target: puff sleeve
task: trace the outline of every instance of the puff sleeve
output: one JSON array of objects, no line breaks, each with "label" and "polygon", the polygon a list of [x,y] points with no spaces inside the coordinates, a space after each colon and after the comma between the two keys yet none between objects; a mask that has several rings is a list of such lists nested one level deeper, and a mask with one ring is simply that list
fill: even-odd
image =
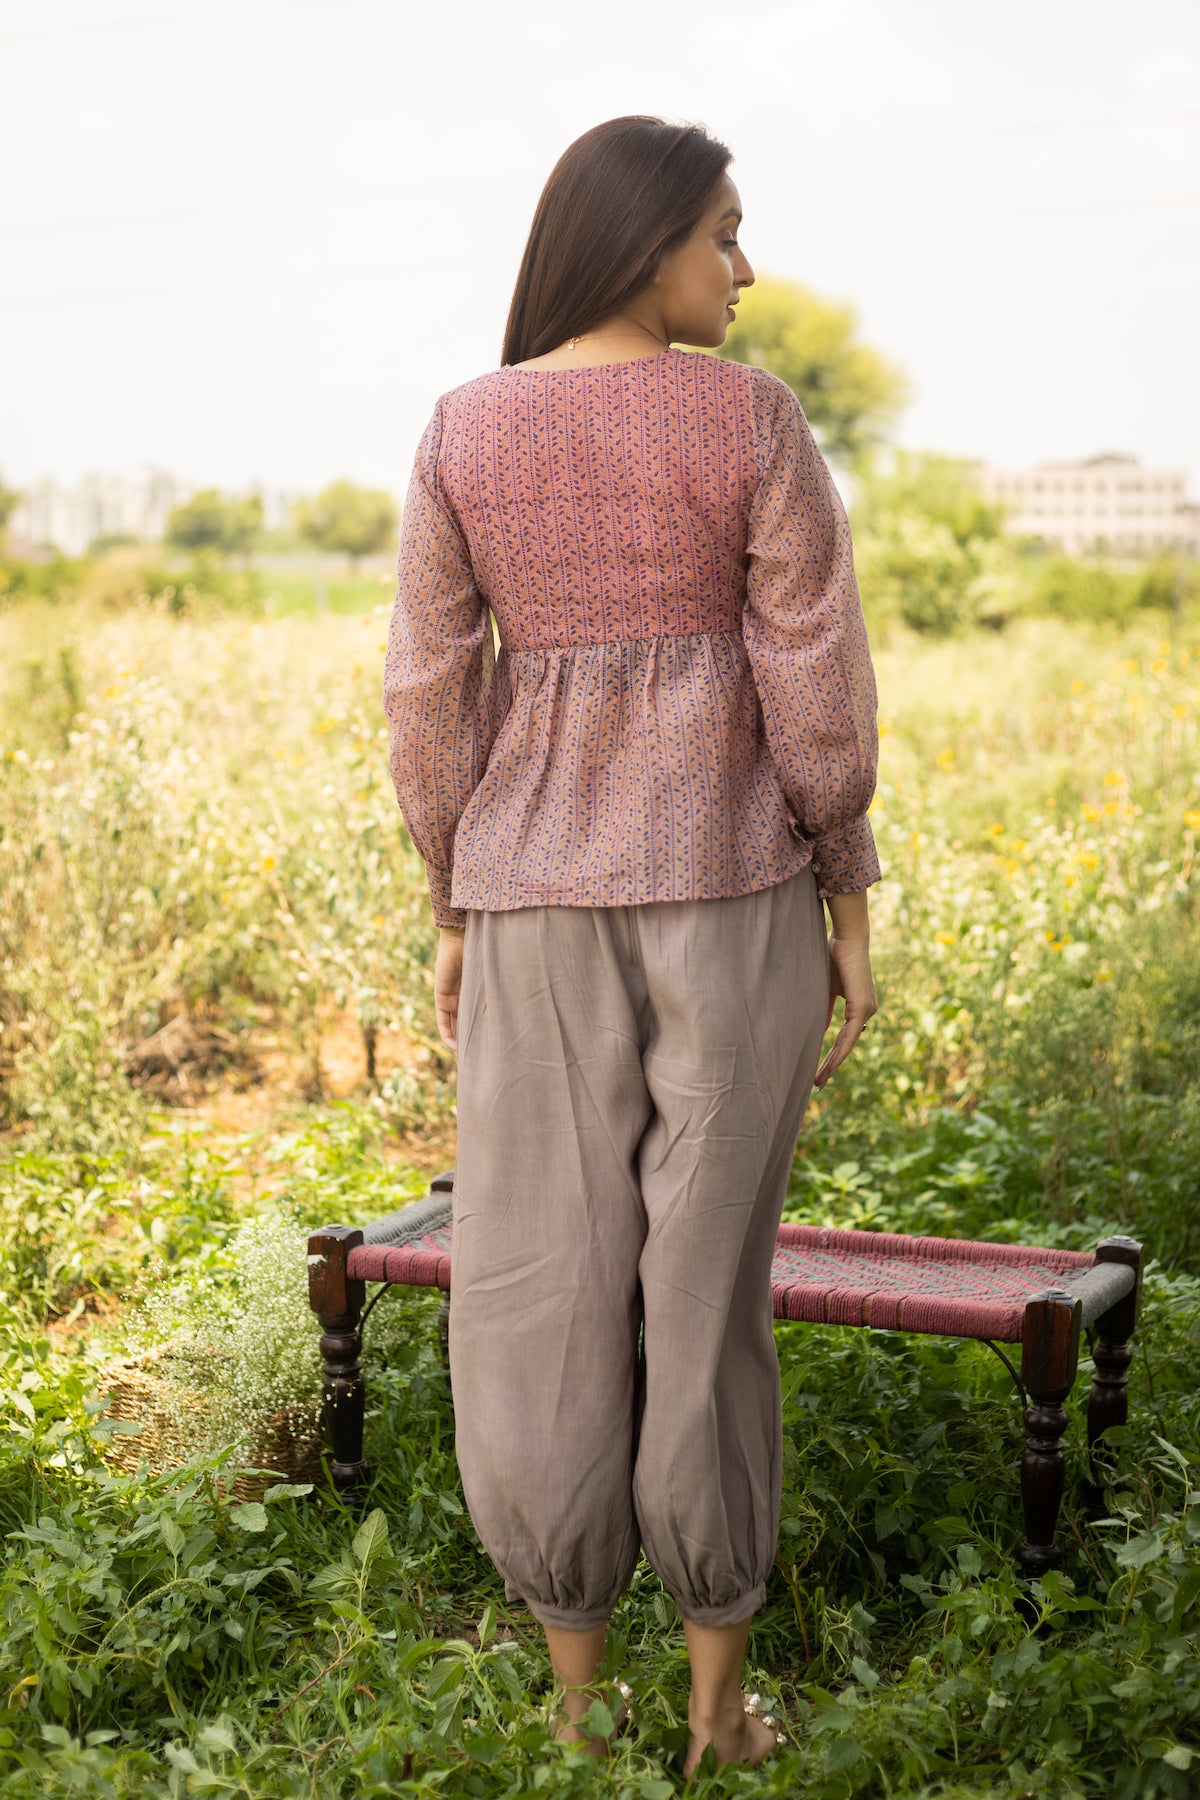
[{"label": "puff sleeve", "polygon": [[468,547],[439,483],[438,454],[443,426],[443,398],[439,400],[417,448],[401,519],[396,592],[386,648],[383,700],[389,727],[389,764],[398,804],[414,845],[424,861],[436,925],[464,928],[467,912],[451,904],[454,838],[458,822],[486,767],[497,725],[493,707],[495,658],[489,609],[475,578]]},{"label": "puff sleeve", "polygon": [[760,478],[749,511],[746,545],[746,591],[742,631],[760,699],[767,740],[797,832],[812,844],[812,864],[821,896],[864,889],[881,877],[873,833],[866,813],[875,789],[878,755],[877,692],[854,569],[850,529],[838,491],[793,390],[772,372],[758,369],[753,390]]}]

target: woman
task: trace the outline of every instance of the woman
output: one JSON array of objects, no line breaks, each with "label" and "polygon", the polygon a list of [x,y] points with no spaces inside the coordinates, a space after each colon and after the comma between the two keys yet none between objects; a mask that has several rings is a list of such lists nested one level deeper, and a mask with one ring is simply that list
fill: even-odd
[{"label": "woman", "polygon": [[[829,1080],[875,1010],[865,891],[880,875],[866,812],[876,782],[876,696],[843,508],[794,393],[771,372],[704,353],[722,343],[752,269],[736,237],[742,211],[726,148],[697,127],[632,115],[593,127],[561,156],[541,195],[515,287],[500,367],[442,394],[418,447],[404,512],[384,689],[396,796],[427,873],[439,939],[434,992],[440,1034],[459,1056],[450,1354],[459,1465],[471,1517],[513,1600],[524,1600],[543,1625],[571,1739],[598,1683],[608,1617],[643,1549],[681,1611],[692,1672],[688,1772],[712,1743],[718,1761],[758,1763],[776,1739],[740,1693],[746,1643],[774,1556],[780,1504],[781,1414],[768,1268],[809,1090]],[[833,1049],[816,1065],[837,994],[846,1007]]]}]

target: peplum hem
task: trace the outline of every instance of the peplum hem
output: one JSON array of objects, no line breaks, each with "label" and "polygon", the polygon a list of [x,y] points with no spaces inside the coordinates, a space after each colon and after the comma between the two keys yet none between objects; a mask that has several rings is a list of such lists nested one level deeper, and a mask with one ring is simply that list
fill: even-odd
[{"label": "peplum hem", "polygon": [[812,851],[792,816],[770,754],[749,658],[740,631],[711,632],[500,651],[494,682],[505,703],[482,779],[464,809],[454,837],[450,902],[454,909],[510,910],[526,904],[631,905],[667,898],[731,897],[777,884],[808,864]]},{"label": "peplum hem", "polygon": [[597,898],[594,890],[578,888],[538,892],[515,883],[502,902],[488,895],[471,893],[469,882],[453,887],[453,906],[464,914],[471,910],[505,911],[543,905],[582,907],[617,906],[713,899],[732,898],[781,884],[812,864],[811,846],[793,837],[794,856],[781,858],[777,871],[752,886],[716,890],[706,883],[696,891],[643,894],[619,891],[610,898]]}]

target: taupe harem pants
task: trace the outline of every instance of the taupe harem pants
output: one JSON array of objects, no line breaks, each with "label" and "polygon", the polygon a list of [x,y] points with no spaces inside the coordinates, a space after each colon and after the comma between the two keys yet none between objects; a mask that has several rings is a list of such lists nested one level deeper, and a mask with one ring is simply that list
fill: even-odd
[{"label": "taupe harem pants", "polygon": [[458,1031],[458,1148],[453,1223],[450,1354],[458,1459],[470,1516],[513,1601],[522,1599],[542,1623],[583,1630],[603,1622],[629,1581],[641,1546],[684,1616],[714,1626],[746,1619],[761,1606],[778,1533],[781,1477],[780,1387],[769,1288],[769,1267],[792,1158],[817,1063],[828,1003],[829,961],[822,907],[809,868],[778,885],[736,897],[605,907],[544,906],[467,914]]}]

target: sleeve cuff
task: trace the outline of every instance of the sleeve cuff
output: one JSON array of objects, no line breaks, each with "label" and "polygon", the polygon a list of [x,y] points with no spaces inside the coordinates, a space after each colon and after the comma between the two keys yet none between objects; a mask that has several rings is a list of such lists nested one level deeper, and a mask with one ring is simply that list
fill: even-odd
[{"label": "sleeve cuff", "polygon": [[849,826],[813,841],[812,866],[820,897],[864,890],[882,878],[872,827],[865,815]]},{"label": "sleeve cuff", "polygon": [[439,870],[435,870],[426,865],[426,874],[434,919],[437,927],[464,930],[466,925],[467,909],[453,906],[451,899],[452,878],[449,873],[444,874]]}]

